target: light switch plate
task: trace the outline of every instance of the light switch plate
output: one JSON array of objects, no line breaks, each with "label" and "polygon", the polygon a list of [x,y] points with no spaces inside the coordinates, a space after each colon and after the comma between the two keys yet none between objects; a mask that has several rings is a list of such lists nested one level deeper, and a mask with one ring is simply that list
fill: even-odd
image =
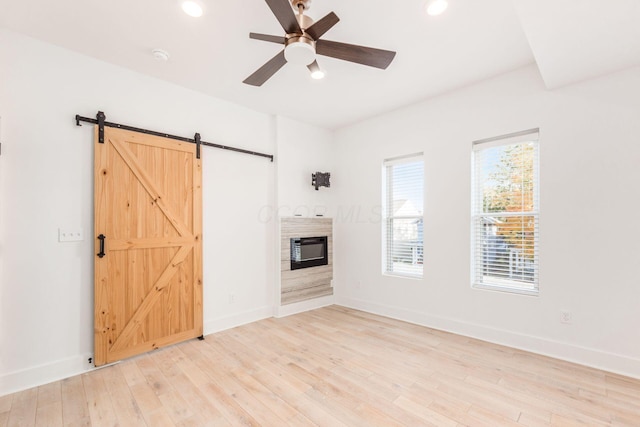
[{"label": "light switch plate", "polygon": [[71,242],[80,241],[84,240],[83,235],[83,231],[81,228],[77,229],[68,229],[58,228],[59,236],[59,242]]}]

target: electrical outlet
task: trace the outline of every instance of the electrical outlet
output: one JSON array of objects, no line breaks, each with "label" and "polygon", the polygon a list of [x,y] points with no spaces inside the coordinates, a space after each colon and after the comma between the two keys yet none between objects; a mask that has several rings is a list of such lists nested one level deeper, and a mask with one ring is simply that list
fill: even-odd
[{"label": "electrical outlet", "polygon": [[228,299],[229,297],[229,302],[230,304],[235,303],[236,299],[236,298],[235,294],[229,294]]},{"label": "electrical outlet", "polygon": [[571,324],[572,322],[572,312],[568,310],[561,310],[560,313],[560,322],[566,324]]},{"label": "electrical outlet", "polygon": [[72,242],[85,240],[83,238],[83,231],[81,228],[75,229],[68,229],[58,228],[59,237],[59,242]]}]

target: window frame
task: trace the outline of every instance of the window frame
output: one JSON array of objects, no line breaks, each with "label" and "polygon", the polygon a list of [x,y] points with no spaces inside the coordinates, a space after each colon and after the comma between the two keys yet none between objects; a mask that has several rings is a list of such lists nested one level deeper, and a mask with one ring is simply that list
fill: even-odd
[{"label": "window frame", "polygon": [[[540,295],[539,280],[540,261],[539,257],[540,231],[539,226],[540,216],[540,147],[539,129],[536,128],[472,142],[471,171],[471,267],[471,288],[535,296]],[[506,210],[491,212],[485,212],[484,205],[481,201],[483,193],[481,184],[478,182],[479,176],[477,155],[484,150],[502,146],[516,145],[525,143],[533,143],[534,150],[532,170],[533,178],[533,209],[529,211],[523,210],[516,212]],[[522,218],[533,217],[533,230],[532,249],[533,253],[532,270],[533,279],[530,286],[525,286],[512,278],[500,280],[501,284],[493,282],[478,279],[492,276],[486,275],[480,275],[481,269],[478,265],[479,260],[483,260],[487,256],[484,248],[480,247],[478,240],[479,236],[484,236],[483,231],[478,229],[484,218],[492,217],[518,217]]]},{"label": "window frame", "polygon": [[[424,276],[424,190],[425,186],[424,179],[424,154],[422,152],[386,159],[383,161],[382,172],[382,275],[397,277],[412,279],[422,279]],[[422,262],[420,272],[415,274],[409,272],[395,271],[394,267],[393,256],[395,246],[389,244],[389,230],[393,230],[392,224],[396,220],[414,220],[422,223],[422,231],[417,248],[419,249],[422,256]],[[389,169],[395,166],[404,165],[410,163],[420,163],[422,179],[420,183],[415,184],[420,186],[420,190],[422,194],[422,205],[418,207],[421,215],[394,215],[393,182],[389,178]]]}]

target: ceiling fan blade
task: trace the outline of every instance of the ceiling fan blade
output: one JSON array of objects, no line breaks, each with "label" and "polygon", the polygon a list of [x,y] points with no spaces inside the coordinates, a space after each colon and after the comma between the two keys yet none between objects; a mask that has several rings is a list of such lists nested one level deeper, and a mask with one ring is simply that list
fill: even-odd
[{"label": "ceiling fan blade", "polygon": [[334,12],[331,12],[305,30],[314,40],[317,40],[330,29],[339,22],[339,18],[337,16]]},{"label": "ceiling fan blade", "polygon": [[252,39],[260,40],[270,42],[281,44],[285,44],[285,37],[283,36],[276,36],[263,34],[255,33],[250,33],[249,37]]},{"label": "ceiling fan blade", "polygon": [[297,20],[289,0],[265,0],[268,5],[275,16],[276,17],[287,34],[294,33],[301,33],[302,31]]},{"label": "ceiling fan blade", "polygon": [[320,55],[327,56],[343,60],[361,64],[382,69],[386,69],[395,57],[396,52],[343,43],[324,40],[318,40],[316,43],[316,53]]},{"label": "ceiling fan blade", "polygon": [[264,83],[271,77],[281,68],[286,64],[286,60],[284,54],[284,49],[275,56],[256,71],[251,75],[243,81],[243,83],[254,86],[260,86]]}]

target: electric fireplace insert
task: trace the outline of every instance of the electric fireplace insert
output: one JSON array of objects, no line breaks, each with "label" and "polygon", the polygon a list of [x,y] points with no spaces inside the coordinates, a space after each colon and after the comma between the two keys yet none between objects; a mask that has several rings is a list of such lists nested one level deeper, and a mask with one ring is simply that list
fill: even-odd
[{"label": "electric fireplace insert", "polygon": [[319,237],[303,237],[290,239],[291,247],[291,270],[295,270],[305,268],[324,265],[328,265],[328,249],[327,236],[321,236]]}]

